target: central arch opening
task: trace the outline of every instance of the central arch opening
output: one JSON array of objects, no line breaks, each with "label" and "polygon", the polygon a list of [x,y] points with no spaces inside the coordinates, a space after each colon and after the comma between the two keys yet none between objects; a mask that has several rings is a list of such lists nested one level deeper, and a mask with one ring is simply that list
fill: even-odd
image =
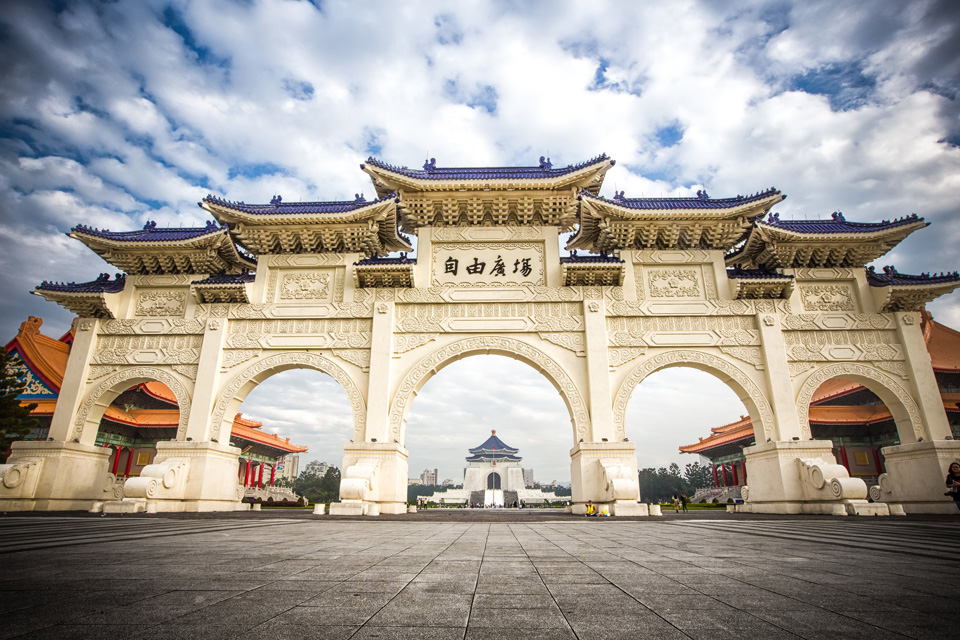
[{"label": "central arch opening", "polygon": [[413,476],[423,469],[419,477],[411,477],[408,496],[411,500],[446,507],[530,507],[565,502],[570,496],[570,449],[573,430],[570,413],[558,391],[545,376],[526,363],[505,356],[475,354],[450,363],[427,380],[412,403],[405,430],[405,446],[409,453],[409,467]]}]

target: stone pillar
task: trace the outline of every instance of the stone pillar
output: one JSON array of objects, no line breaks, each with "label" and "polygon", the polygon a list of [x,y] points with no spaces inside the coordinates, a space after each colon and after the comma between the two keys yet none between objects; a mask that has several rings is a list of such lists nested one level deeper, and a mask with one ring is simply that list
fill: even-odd
[{"label": "stone pillar", "polygon": [[757,315],[757,324],[759,328],[765,368],[765,375],[768,391],[767,397],[775,416],[775,432],[777,440],[789,440],[802,437],[801,426],[799,422],[795,396],[788,365],[784,340],[779,321],[779,317],[775,314],[762,313]]},{"label": "stone pillar", "polygon": [[584,326],[587,372],[588,395],[591,423],[591,429],[587,439],[593,442],[613,442],[615,436],[607,343],[606,318],[603,300],[584,300]]},{"label": "stone pillar", "polygon": [[[220,372],[228,320],[219,318],[207,319],[201,350],[196,382],[194,388],[185,437],[193,441],[201,442],[211,440],[212,427],[210,421],[217,398],[218,389],[221,377]],[[229,444],[230,431],[219,435]]]},{"label": "stone pillar", "polygon": [[[924,429],[924,439],[928,441],[941,440],[953,435],[943,406],[938,384],[932,366],[928,350],[920,327],[919,314],[915,312],[894,314],[899,339],[904,352],[905,363],[910,373],[909,389],[919,408]],[[912,434],[901,434],[901,442],[907,445],[907,438],[912,438]]]},{"label": "stone pillar", "polygon": [[941,513],[955,515],[960,514],[952,499],[945,496],[945,477],[950,463],[960,461],[960,440],[938,440],[910,443],[882,448],[887,472],[880,474],[878,484],[870,488],[870,498],[897,506],[905,513]]},{"label": "stone pillar", "polygon": [[608,504],[612,515],[647,515],[646,505],[639,503],[640,497],[634,442],[601,442],[599,443],[578,443],[571,451],[571,484],[574,513],[581,515],[586,514],[586,502],[591,501],[594,505]]},{"label": "stone pillar", "polygon": [[342,467],[340,503],[331,504],[330,513],[374,515],[381,513],[406,513],[408,458],[406,449],[394,439],[389,425],[391,372],[393,349],[393,332],[395,305],[391,302],[380,301],[374,304],[371,353],[367,399],[367,418],[362,442],[350,442],[346,444]]},{"label": "stone pillar", "polygon": [[[48,436],[57,442],[67,442],[73,440],[74,427],[73,422],[84,399],[83,395],[86,387],[90,364],[97,344],[97,334],[98,320],[84,318],[77,320],[77,328],[65,371],[63,381],[58,397]],[[92,445],[95,441],[96,433],[84,433],[84,443]]]}]

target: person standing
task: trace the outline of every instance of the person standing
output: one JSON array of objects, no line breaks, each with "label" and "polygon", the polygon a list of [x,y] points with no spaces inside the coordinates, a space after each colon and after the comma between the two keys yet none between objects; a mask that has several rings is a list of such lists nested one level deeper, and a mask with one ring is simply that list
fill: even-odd
[{"label": "person standing", "polygon": [[680,501],[678,497],[674,494],[672,497],[674,509],[675,509],[675,513],[679,513],[680,505]]},{"label": "person standing", "polygon": [[951,497],[960,510],[960,462],[954,462],[949,465],[945,483],[948,491],[945,495]]},{"label": "person standing", "polygon": [[686,513],[687,511],[687,506],[689,499],[686,495],[685,492],[681,492],[680,496],[680,500],[682,507],[683,512]]}]

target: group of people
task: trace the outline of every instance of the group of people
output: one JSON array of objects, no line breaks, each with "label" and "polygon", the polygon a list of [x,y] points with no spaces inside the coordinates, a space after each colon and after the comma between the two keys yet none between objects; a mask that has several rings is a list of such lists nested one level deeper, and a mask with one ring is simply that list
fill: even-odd
[{"label": "group of people", "polygon": [[681,491],[678,497],[675,493],[672,497],[673,504],[676,512],[680,512],[680,508],[685,513],[688,511],[687,506],[689,499],[685,493]]}]

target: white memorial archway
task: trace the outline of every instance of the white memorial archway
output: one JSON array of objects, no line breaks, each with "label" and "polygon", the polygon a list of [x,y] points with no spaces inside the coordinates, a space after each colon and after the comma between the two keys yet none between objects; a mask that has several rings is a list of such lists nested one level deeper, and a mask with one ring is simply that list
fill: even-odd
[{"label": "white memorial archway", "polygon": [[[237,453],[222,431],[247,393],[272,373],[300,366],[332,376],[346,391],[354,412],[354,436],[344,446],[341,500],[331,512],[355,515],[405,511],[408,469],[404,427],[413,396],[431,376],[452,361],[478,352],[506,355],[536,368],[555,386],[571,414],[573,510],[582,511],[587,501],[608,505],[617,516],[647,513],[638,492],[635,444],[625,439],[624,413],[632,391],[647,375],[669,366],[689,366],[708,371],[733,387],[752,417],[758,443],[745,450],[750,484],[742,510],[785,513],[890,513],[887,503],[918,511],[956,511],[939,490],[943,469],[960,451],[950,434],[915,309],[960,285],[960,274],[912,276],[863,268],[927,223],[916,216],[874,223],[850,223],[839,213],[825,221],[788,221],[768,212],[785,197],[774,189],[732,198],[636,198],[599,196],[604,177],[615,162],[604,155],[577,165],[485,168],[395,167],[371,158],[361,167],[372,179],[377,198],[337,202],[246,204],[209,196],[200,204],[215,220],[194,229],[159,229],[151,222],[138,232],[118,233],[77,226],[70,233],[126,274],[79,284],[45,283],[35,292],[81,315],[47,442],[18,442],[0,474],[0,509],[84,508],[116,497],[102,451],[92,445],[99,414],[121,386],[156,379],[171,387],[182,408],[177,440],[159,444],[156,460],[124,494],[116,509],[205,510],[237,508]],[[888,472],[874,492],[881,503],[867,504],[867,487],[835,463],[829,442],[811,440],[807,418],[810,395],[823,380],[850,376],[877,392],[894,413],[904,444],[887,449]],[[561,256],[558,235],[569,230],[571,255]],[[405,233],[417,235],[417,257],[402,253],[413,249]]]}]

